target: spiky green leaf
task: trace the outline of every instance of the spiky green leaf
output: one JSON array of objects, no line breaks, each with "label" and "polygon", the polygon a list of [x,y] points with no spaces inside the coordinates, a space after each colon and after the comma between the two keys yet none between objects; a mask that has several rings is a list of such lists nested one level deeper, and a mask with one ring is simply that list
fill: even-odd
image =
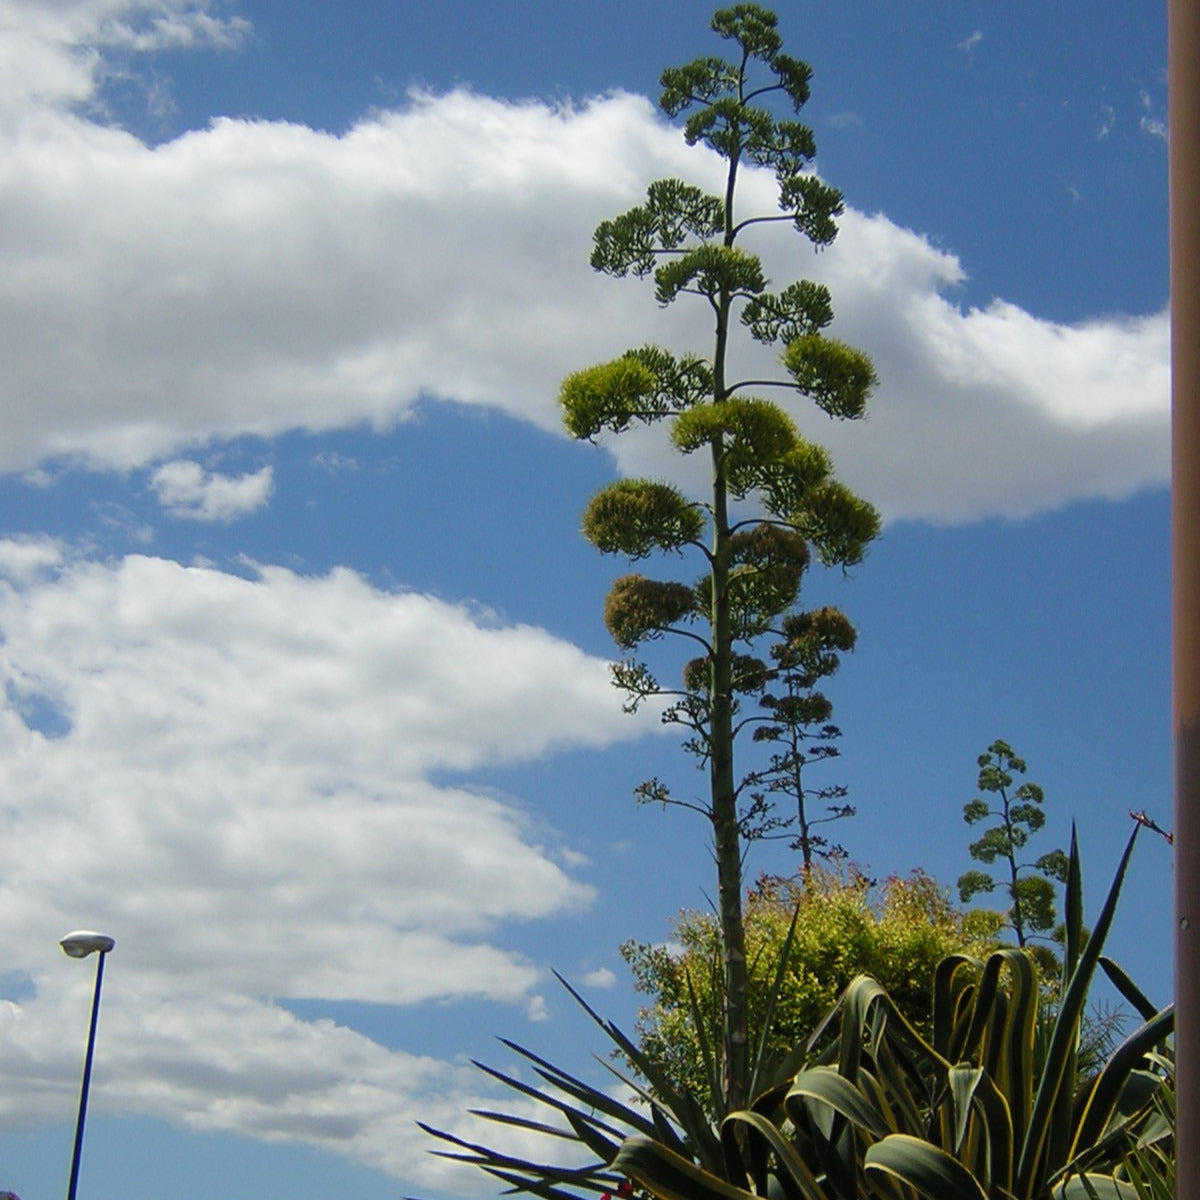
[{"label": "spiky green leaf", "polygon": [[863,1158],[864,1170],[886,1174],[913,1188],[927,1200],[989,1200],[988,1194],[976,1179],[958,1160],[939,1148],[910,1135],[894,1134],[867,1148]]}]

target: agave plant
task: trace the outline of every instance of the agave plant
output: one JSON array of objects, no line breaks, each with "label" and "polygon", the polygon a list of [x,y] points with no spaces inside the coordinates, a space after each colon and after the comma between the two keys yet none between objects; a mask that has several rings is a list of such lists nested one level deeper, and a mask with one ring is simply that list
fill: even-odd
[{"label": "agave plant", "polygon": [[[534,1068],[537,1084],[485,1067],[485,1071],[553,1115],[553,1119],[489,1111],[479,1117],[564,1142],[563,1166],[530,1160],[430,1129],[451,1148],[440,1153],[480,1166],[511,1189],[555,1200],[576,1200],[619,1191],[624,1180],[660,1200],[911,1200],[1143,1200],[1125,1163],[1132,1137],[1151,1147],[1167,1071],[1162,1057],[1173,1029],[1173,1008],[1158,1011],[1117,966],[1101,956],[1136,837],[1134,830],[1094,929],[1085,937],[1078,849],[1072,835],[1067,886],[1063,981],[1045,1045],[1039,1046],[1041,997],[1034,964],[1026,952],[1008,947],[980,961],[960,954],[941,961],[932,980],[933,1018],[929,1040],[914,1029],[881,986],[866,975],[854,980],[821,1026],[783,1063],[772,1068],[760,1047],[756,1101],[714,1126],[704,1104],[663,1077],[632,1040],[578,999],[637,1074],[604,1065],[626,1089],[627,1101],[579,1079],[514,1043],[506,1043]],[[1077,1053],[1087,994],[1100,966],[1143,1020],[1097,1070],[1080,1080]]]},{"label": "agave plant", "polygon": [[[1126,1195],[1141,1200],[1174,1200],[1176,1180],[1174,1148],[1175,1116],[1175,1094],[1173,1086],[1166,1086],[1158,1092],[1155,1099],[1155,1113],[1140,1133],[1135,1143],[1126,1153],[1121,1174],[1126,1182]],[[1168,1080],[1173,1079],[1174,1063],[1172,1059],[1163,1063]]]},{"label": "agave plant", "polygon": [[532,1067],[539,1082],[535,1085],[476,1061],[477,1068],[534,1103],[543,1119],[521,1113],[471,1109],[474,1117],[524,1132],[544,1135],[548,1145],[564,1142],[559,1162],[532,1160],[422,1124],[424,1131],[454,1148],[434,1151],[442,1157],[475,1165],[517,1192],[526,1192],[552,1200],[577,1200],[594,1195],[627,1194],[625,1179],[612,1165],[624,1145],[639,1137],[717,1177],[724,1167],[719,1135],[703,1107],[688,1091],[677,1091],[619,1028],[602,1018],[559,976],[559,980],[604,1031],[622,1057],[641,1073],[641,1079],[620,1070],[601,1057],[597,1059],[626,1091],[625,1100],[555,1066],[530,1050],[504,1038],[500,1041]]},{"label": "agave plant", "polygon": [[[1063,983],[1043,1062],[1035,1073],[1038,990],[1032,961],[1019,949],[1001,949],[980,962],[956,955],[940,963],[934,981],[933,1039],[922,1039],[875,981],[861,976],[852,983],[829,1018],[809,1042],[809,1059],[793,1078],[759,1095],[749,1110],[728,1115],[720,1130],[724,1161],[716,1171],[649,1136],[627,1138],[612,1166],[661,1200],[742,1200],[768,1195],[794,1200],[890,1200],[918,1196],[936,1200],[1068,1200],[1136,1196],[1120,1173],[1130,1135],[1150,1121],[1165,1076],[1147,1055],[1165,1044],[1173,1029],[1173,1008],[1156,1011],[1118,967],[1100,958],[1137,833],[1134,829],[1095,928],[1084,938],[1079,858],[1073,835],[1069,863]],[[1077,1080],[1077,1049],[1087,993],[1100,965],[1144,1019],[1090,1078]]]},{"label": "agave plant", "polygon": [[1063,1191],[1072,1200],[1174,1200],[1176,1179],[1174,1148],[1175,1123],[1174,1058],[1169,1054],[1158,1057],[1166,1084],[1155,1094],[1154,1111],[1127,1148],[1122,1163],[1112,1178],[1088,1176],[1069,1181]]},{"label": "agave plant", "polygon": [[[669,1074],[613,1023],[600,1017],[560,975],[556,977],[613,1044],[616,1058],[631,1069],[624,1072],[602,1057],[597,1059],[628,1099],[623,1100],[561,1069],[517,1043],[501,1038],[502,1043],[531,1066],[540,1083],[536,1086],[476,1061],[476,1067],[542,1108],[545,1120],[522,1114],[475,1109],[471,1114],[484,1120],[564,1143],[565,1164],[529,1160],[422,1124],[422,1129],[455,1149],[436,1151],[443,1157],[474,1164],[513,1188],[553,1200],[576,1200],[594,1194],[627,1193],[627,1181],[612,1165],[625,1141],[640,1136],[718,1176],[725,1169],[720,1132],[711,1114],[720,1111],[723,1093],[711,1049],[704,1040],[697,999],[692,998],[710,1092],[703,1101],[671,1080]],[[775,1004],[784,978],[795,929],[794,917],[770,982],[762,1037],[750,1064],[750,1094],[789,1076],[795,1065],[779,1064],[769,1053],[768,1036]]]}]

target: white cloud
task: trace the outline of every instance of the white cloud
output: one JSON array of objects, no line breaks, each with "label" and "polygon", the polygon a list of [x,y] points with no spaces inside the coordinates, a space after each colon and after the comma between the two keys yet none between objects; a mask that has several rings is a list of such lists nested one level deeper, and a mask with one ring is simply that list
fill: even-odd
[{"label": "white cloud", "polygon": [[[558,428],[554,397],[564,373],[649,338],[681,344],[708,336],[702,311],[659,312],[646,285],[595,276],[586,262],[593,225],[641,198],[647,181],[667,172],[713,182],[715,166],[703,149],[688,149],[642,98],[618,95],[573,108],[505,103],[461,92],[412,97],[399,110],[371,116],[340,138],[292,124],[223,119],[156,148],[45,103],[16,106],[0,122],[0,188],[7,200],[0,235],[0,350],[5,360],[0,470],[25,471],[57,459],[127,469],[234,435],[391,424],[404,419],[421,396],[498,407],[544,428]],[[952,299],[963,270],[954,257],[885,218],[850,211],[834,248],[816,258],[774,231],[756,231],[775,278],[814,273],[833,285],[839,332],[873,353],[883,382],[870,421],[846,430],[803,416],[814,435],[833,444],[843,473],[894,516],[950,521],[1031,511],[1080,497],[1121,495],[1168,479],[1166,316],[1102,316],[1078,326],[1056,325],[1005,303],[963,312]],[[769,182],[746,173],[745,204],[774,211]],[[1087,420],[1099,384],[1104,400]],[[619,450],[627,465],[641,450]]]},{"label": "white cloud", "polygon": [[102,5],[94,0],[87,6],[94,11],[112,10],[112,14],[99,25],[94,36],[96,43],[105,47],[121,48],[144,54],[164,50],[211,48],[230,50],[239,48],[252,30],[250,21],[239,17],[224,18],[213,15],[208,0],[160,0],[154,5],[143,5],[144,20],[134,20],[129,3],[110,2]]},{"label": "white cloud", "polygon": [[614,987],[617,981],[616,974],[607,968],[599,968],[585,975],[583,979],[584,985],[591,988],[606,989]]},{"label": "white cloud", "polygon": [[89,504],[89,509],[96,521],[102,526],[119,534],[131,544],[148,547],[155,539],[155,530],[128,507],[114,501],[94,501]]},{"label": "white cloud", "polygon": [[333,451],[322,451],[313,456],[313,463],[330,474],[335,474],[341,472],[353,472],[359,470],[359,464],[355,458]]},{"label": "white cloud", "polygon": [[11,113],[29,104],[63,106],[94,100],[97,88],[112,69],[112,55],[147,54],[158,50],[207,48],[232,49],[241,45],[251,30],[250,23],[242,17],[218,15],[211,0],[56,0],[52,5],[40,0],[0,0],[0,105]]},{"label": "white cloud", "polygon": [[984,41],[984,36],[981,30],[975,30],[965,39],[956,44],[956,49],[961,52],[969,54],[977,48]]},{"label": "white cloud", "polygon": [[1140,128],[1148,135],[1164,142],[1168,140],[1168,131],[1166,121],[1160,117],[1145,115],[1139,121]]},{"label": "white cloud", "polygon": [[1155,105],[1149,94],[1145,89],[1141,89],[1139,95],[1142,111],[1142,115],[1139,120],[1139,126],[1141,130],[1150,136],[1165,142],[1168,138],[1168,130],[1165,115]]},{"label": "white cloud", "polygon": [[956,260],[880,218],[848,214],[843,233],[874,257],[882,273],[873,294],[846,273],[858,271],[858,255],[830,256],[828,275],[839,305],[839,332],[872,352],[882,381],[864,426],[805,423],[831,449],[843,475],[891,516],[953,521],[1003,514],[1017,517],[1083,497],[1123,498],[1142,488],[1166,484],[1169,458],[1169,328],[1167,311],[1140,317],[1106,317],[1075,324],[1049,322],[1001,300],[964,311],[949,298],[962,270]]},{"label": "white cloud", "polygon": [[171,516],[209,522],[229,522],[267,505],[274,486],[273,467],[267,466],[256,472],[235,477],[206,472],[200,464],[190,460],[173,460],[157,467],[150,476],[150,485],[162,505]]},{"label": "white cloud", "polygon": [[63,548],[57,541],[47,538],[0,539],[0,577],[17,584],[32,582],[63,561]]},{"label": "white cloud", "polygon": [[[500,625],[426,595],[378,591],[347,570],[312,579],[269,566],[247,579],[143,556],[107,564],[74,560],[54,543],[0,542],[1,583],[0,826],[6,851],[0,874],[0,928],[7,970],[30,978],[34,995],[0,1007],[0,1051],[8,1074],[0,1116],[8,1124],[66,1117],[77,1082],[77,1048],[60,1030],[84,1026],[91,973],[63,959],[54,943],[71,927],[101,927],[119,939],[106,983],[106,1083],[99,1107],[268,1138],[300,1138],[412,1176],[414,1105],[445,1120],[465,1084],[451,1065],[388,1050],[328,1021],[303,1022],[266,997],[345,999],[403,1005],[470,995],[520,1005],[538,1020],[540,967],[505,946],[505,928],[587,905],[592,891],[556,866],[556,838],[501,798],[430,780],[430,773],[537,757],[557,746],[598,745],[638,734],[609,685],[606,665],[535,628]],[[54,714],[57,728],[43,733],[36,712]]]}]

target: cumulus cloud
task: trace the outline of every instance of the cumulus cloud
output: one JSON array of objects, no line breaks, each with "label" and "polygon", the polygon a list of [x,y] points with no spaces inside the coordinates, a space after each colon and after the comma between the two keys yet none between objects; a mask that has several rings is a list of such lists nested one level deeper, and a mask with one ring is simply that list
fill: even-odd
[{"label": "cumulus cloud", "polygon": [[609,968],[599,968],[586,974],[583,979],[584,985],[591,988],[606,989],[614,987],[617,981],[616,975]]},{"label": "cumulus cloud", "polygon": [[50,5],[38,0],[0,0],[0,102],[7,117],[31,106],[67,107],[95,102],[98,89],[115,70],[122,55],[143,55],[162,50],[213,48],[229,50],[240,46],[252,29],[249,21],[236,15],[221,15],[221,3],[208,0],[58,0]]},{"label": "cumulus cloud", "polygon": [[267,466],[256,472],[234,477],[207,472],[200,464],[190,460],[173,460],[157,467],[150,476],[149,484],[170,516],[208,522],[229,522],[250,513],[267,504],[274,487],[273,467]]},{"label": "cumulus cloud", "polygon": [[[639,200],[649,179],[672,173],[711,185],[719,168],[702,148],[689,149],[640,96],[614,95],[575,106],[504,102],[459,92],[411,96],[398,109],[369,116],[340,137],[288,123],[223,119],[154,148],[59,103],[15,103],[0,123],[0,249],[8,266],[0,282],[0,348],[5,362],[0,470],[21,471],[62,462],[123,469],[148,465],[236,435],[395,424],[429,397],[495,407],[547,429],[557,428],[556,387],[564,373],[649,338],[681,345],[707,335],[703,312],[659,312],[647,286],[595,276],[585,262],[594,223]],[[1056,325],[1003,302],[964,311],[954,297],[965,270],[952,255],[883,217],[850,211],[834,248],[816,258],[767,230],[749,241],[765,247],[774,277],[811,274],[833,285],[839,332],[872,352],[883,382],[871,421],[849,430],[814,424],[813,433],[834,446],[843,473],[894,516],[950,521],[1031,511],[1080,497],[1120,495],[1167,480],[1166,314],[1105,315],[1077,326]],[[745,207],[775,208],[769,180],[746,173]],[[153,10],[202,33],[204,8],[181,3]],[[78,1],[96,31],[122,4]],[[59,54],[60,69],[85,71],[86,56]]]},{"label": "cumulus cloud", "polygon": [[[1167,310],[1135,317],[1109,316],[1072,324],[1046,320],[1002,300],[965,310],[953,301],[954,286],[964,277],[957,259],[882,218],[848,214],[843,231],[868,253],[831,255],[826,274],[839,304],[840,333],[872,352],[882,382],[864,426],[805,423],[832,450],[843,475],[891,516],[950,522],[995,515],[1022,516],[1083,497],[1125,498],[1142,488],[1166,484],[1169,466],[1169,326]],[[873,287],[855,277],[873,259],[880,274]]]},{"label": "cumulus cloud", "polygon": [[0,576],[16,584],[33,582],[62,561],[64,549],[58,542],[46,538],[36,538],[6,539],[0,540]]},{"label": "cumulus cloud", "polygon": [[387,1144],[416,1102],[448,1105],[463,1087],[453,1066],[389,1050],[327,1021],[301,1021],[277,1002],[306,997],[400,1005],[471,996],[520,1005],[540,1020],[539,966],[506,946],[505,928],[586,906],[592,891],[558,866],[555,839],[505,798],[430,780],[432,773],[537,757],[558,746],[599,745],[638,733],[610,687],[605,664],[534,628],[500,625],[485,614],[414,593],[379,591],[348,570],[308,579],[277,567],[260,567],[248,578],[139,555],[105,564],[76,559],[56,543],[0,542],[1,789],[3,793],[0,916],[7,977],[27,981],[18,999],[0,1004],[0,1048],[9,1078],[0,1113],[10,1125],[67,1114],[79,1066],[60,1029],[84,1025],[90,972],[71,971],[54,944],[67,928],[97,927],[117,935],[120,970],[110,972],[105,1038],[110,1064],[102,1106],[206,1128],[308,1140],[394,1170],[412,1136]]}]

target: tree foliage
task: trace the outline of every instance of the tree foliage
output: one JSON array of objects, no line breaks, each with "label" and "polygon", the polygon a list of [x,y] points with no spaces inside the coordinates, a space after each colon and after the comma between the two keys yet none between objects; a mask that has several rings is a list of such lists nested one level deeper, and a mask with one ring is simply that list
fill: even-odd
[{"label": "tree foliage", "polygon": [[[921,870],[876,884],[851,864],[836,870],[814,865],[807,873],[789,878],[763,877],[749,893],[744,914],[750,970],[749,1032],[754,1046],[766,1034],[766,1061],[780,1062],[818,1026],[849,982],[859,974],[870,974],[885,987],[906,1019],[926,1036],[930,1033],[930,985],[937,963],[952,953],[983,957],[993,948],[996,923],[988,913],[965,914],[952,906],[943,887]],[[675,919],[666,944],[625,943],[620,950],[633,971],[636,988],[651,1000],[641,1011],[637,1027],[641,1049],[678,1086],[702,1097],[710,1093],[705,1061],[707,1049],[720,1050],[722,976],[719,925],[711,913],[687,909]],[[777,977],[777,967],[786,949],[786,964]]]},{"label": "tree foliage", "polygon": [[1004,740],[995,740],[979,759],[978,789],[997,798],[990,802],[978,796],[963,807],[964,821],[973,826],[992,817],[996,819],[968,849],[973,859],[990,867],[997,863],[1001,877],[976,869],[964,873],[958,880],[959,896],[964,903],[981,893],[991,893],[998,888],[1010,901],[1003,917],[1022,947],[1032,938],[1048,935],[1058,922],[1055,884],[1066,882],[1068,862],[1065,852],[1056,848],[1031,861],[1022,861],[1022,852],[1031,835],[1042,829],[1045,820],[1043,788],[1033,782],[1023,782],[1013,790],[1015,776],[1025,774],[1026,764]]},{"label": "tree foliage", "polygon": [[[810,68],[782,52],[775,14],[751,3],[716,12],[711,27],[735,52],[730,60],[710,56],[663,72],[661,106],[670,117],[685,116],[684,138],[710,147],[725,161],[725,188],[715,195],[679,179],[651,183],[644,202],[596,228],[591,265],[613,277],[651,277],[660,305],[687,297],[706,306],[713,320],[713,340],[707,354],[680,354],[649,344],[572,374],[561,385],[560,400],[565,426],[576,438],[591,439],[665,421],[671,445],[682,455],[706,455],[712,487],[698,500],[661,481],[624,480],[600,491],[588,505],[583,531],[599,550],[636,560],[676,553],[692,556],[702,574],[681,580],[627,574],[614,583],[605,608],[606,627],[628,656],[613,672],[632,710],[651,697],[665,700],[664,720],[683,727],[686,747],[709,774],[708,797],[680,802],[659,779],[641,785],[639,797],[701,811],[712,824],[724,981],[723,1052],[725,1101],[734,1108],[744,1102],[747,1083],[747,981],[742,912],[743,839],[776,827],[765,815],[777,793],[790,791],[798,803],[806,855],[816,846],[804,816],[805,789],[789,782],[815,753],[800,754],[816,697],[806,711],[792,702],[837,664],[829,655],[853,643],[843,630],[827,643],[815,675],[798,661],[762,652],[760,640],[798,645],[793,618],[809,558],[845,567],[859,562],[879,529],[879,515],[833,476],[829,454],[804,437],[783,407],[754,393],[765,386],[808,399],[832,417],[862,417],[876,377],[867,355],[827,335],[833,307],[827,288],[805,280],[772,291],[762,262],[742,237],[761,222],[787,222],[816,248],[832,242],[843,198],[812,171],[812,131],[794,118],[808,97]],[[756,724],[775,731],[790,757],[767,774],[735,771],[734,750],[737,733]],[[745,337],[779,350],[779,378],[738,380],[730,373],[729,350],[739,325]],[[769,168],[776,177],[779,212],[742,214],[735,201],[742,166]],[[692,651],[676,683],[665,683],[638,652],[668,634],[681,636]],[[748,702],[760,693],[767,697],[760,712]]]}]

